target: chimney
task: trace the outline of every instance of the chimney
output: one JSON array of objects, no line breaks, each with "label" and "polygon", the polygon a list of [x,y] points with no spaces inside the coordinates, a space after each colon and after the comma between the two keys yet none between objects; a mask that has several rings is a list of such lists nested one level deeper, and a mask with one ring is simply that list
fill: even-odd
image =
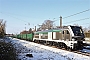
[{"label": "chimney", "polygon": [[36,30],[36,25],[35,27],[35,32]]},{"label": "chimney", "polygon": [[62,17],[60,15],[60,28],[62,28]]}]

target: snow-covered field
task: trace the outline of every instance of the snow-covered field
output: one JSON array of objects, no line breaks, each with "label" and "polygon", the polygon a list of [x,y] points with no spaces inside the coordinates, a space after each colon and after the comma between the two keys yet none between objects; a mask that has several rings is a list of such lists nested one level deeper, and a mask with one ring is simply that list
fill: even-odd
[{"label": "snow-covered field", "polygon": [[[13,44],[16,49],[17,55],[18,55],[18,59],[23,60],[90,60],[90,55],[89,57],[87,56],[75,53],[66,51],[64,50],[59,49],[50,47],[35,43],[26,41],[13,38],[14,39],[10,39],[11,43]],[[28,54],[32,54],[34,56],[32,57],[25,56]]]}]

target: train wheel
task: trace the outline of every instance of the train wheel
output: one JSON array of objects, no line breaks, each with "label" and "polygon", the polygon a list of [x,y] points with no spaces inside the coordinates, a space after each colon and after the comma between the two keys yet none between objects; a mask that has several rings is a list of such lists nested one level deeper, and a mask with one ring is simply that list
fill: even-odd
[{"label": "train wheel", "polygon": [[62,49],[62,43],[58,43],[60,49],[61,47]]},{"label": "train wheel", "polygon": [[71,51],[72,51],[72,48],[68,47],[67,46],[66,50]]},{"label": "train wheel", "polygon": [[40,42],[38,39],[37,43],[39,44]]},{"label": "train wheel", "polygon": [[50,42],[50,46],[54,45],[53,44],[53,42]]},{"label": "train wheel", "polygon": [[57,48],[60,48],[61,47],[59,41],[57,44]]},{"label": "train wheel", "polygon": [[32,42],[35,42],[36,44],[36,39]]},{"label": "train wheel", "polygon": [[65,47],[64,46],[63,42],[62,44],[61,42],[61,48]]}]

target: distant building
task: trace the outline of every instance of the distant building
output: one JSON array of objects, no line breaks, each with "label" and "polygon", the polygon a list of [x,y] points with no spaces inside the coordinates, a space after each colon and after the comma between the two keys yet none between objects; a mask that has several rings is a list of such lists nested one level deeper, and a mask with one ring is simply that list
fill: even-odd
[{"label": "distant building", "polygon": [[29,31],[23,31],[21,32],[19,33],[21,34],[29,34]]}]

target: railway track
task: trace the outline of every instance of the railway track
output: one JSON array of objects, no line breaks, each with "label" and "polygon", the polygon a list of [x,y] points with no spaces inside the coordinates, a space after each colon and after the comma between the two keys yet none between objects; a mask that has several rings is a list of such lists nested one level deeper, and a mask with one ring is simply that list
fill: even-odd
[{"label": "railway track", "polygon": [[76,53],[79,54],[85,55],[86,56],[90,56],[90,53],[86,52],[82,52],[82,49],[81,51],[79,50],[75,51],[71,51],[64,49],[66,48],[60,48],[63,50]]},{"label": "railway track", "polygon": [[81,54],[86,56],[90,56],[90,53],[78,51],[72,51],[75,53]]},{"label": "railway track", "polygon": [[[64,48],[57,47],[57,46],[45,45],[46,46],[52,47],[55,48],[60,49],[71,52],[84,55],[86,56],[90,56],[90,53],[80,50],[75,51],[67,50]],[[90,50],[89,48],[83,48],[86,49]],[[38,44],[40,44],[39,42]],[[44,45],[43,43],[42,45]]]},{"label": "railway track", "polygon": [[[86,52],[82,52],[82,49],[81,51],[79,50],[75,51],[67,50],[64,48],[60,48],[63,50],[76,53],[79,54],[85,55],[86,56],[90,56],[90,53]],[[58,49],[60,49],[59,47]]]}]

